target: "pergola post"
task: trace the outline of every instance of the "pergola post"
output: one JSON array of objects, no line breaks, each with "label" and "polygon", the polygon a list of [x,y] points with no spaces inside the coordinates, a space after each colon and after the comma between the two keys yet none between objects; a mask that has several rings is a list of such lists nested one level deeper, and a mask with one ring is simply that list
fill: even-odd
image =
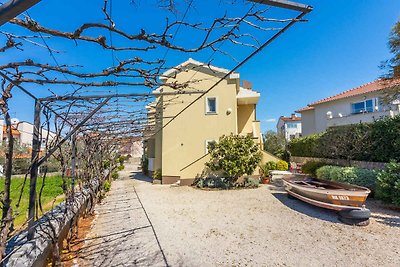
[{"label": "pergola post", "polygon": [[34,119],[33,135],[32,144],[31,168],[30,173],[30,189],[29,198],[28,221],[28,240],[32,240],[34,236],[35,227],[34,229],[35,215],[36,193],[36,186],[38,174],[40,148],[41,144],[40,139],[40,121],[41,105],[40,101],[36,100],[35,102]]}]

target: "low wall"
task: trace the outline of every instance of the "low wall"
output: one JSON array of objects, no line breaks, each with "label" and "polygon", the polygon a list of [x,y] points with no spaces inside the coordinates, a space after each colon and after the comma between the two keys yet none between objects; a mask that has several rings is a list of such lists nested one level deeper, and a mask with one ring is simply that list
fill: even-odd
[{"label": "low wall", "polygon": [[[90,203],[90,189],[84,189],[83,191],[75,194],[74,202],[66,205],[65,201],[60,204],[40,218],[35,225],[35,232],[33,240],[27,241],[27,230],[24,231],[11,238],[7,244],[5,266],[15,267],[30,266],[46,266],[48,257],[49,257],[53,247],[51,240],[57,240],[60,244],[66,237],[71,227],[79,218],[88,207]],[[98,182],[92,184],[95,191],[98,190],[100,183]]]},{"label": "low wall", "polygon": [[333,159],[323,158],[303,157],[298,157],[292,156],[290,161],[303,164],[309,161],[315,161],[322,162],[334,165],[343,166],[349,166],[362,168],[369,169],[383,169],[386,163],[380,162],[355,161],[351,160],[350,161],[343,159]]}]

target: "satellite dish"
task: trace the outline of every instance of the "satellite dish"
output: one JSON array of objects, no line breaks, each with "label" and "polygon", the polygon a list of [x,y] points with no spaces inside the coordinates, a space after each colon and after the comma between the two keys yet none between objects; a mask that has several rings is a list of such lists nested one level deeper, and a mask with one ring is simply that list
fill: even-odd
[{"label": "satellite dish", "polygon": [[20,121],[16,118],[12,118],[11,121],[12,124],[18,124],[19,122]]}]

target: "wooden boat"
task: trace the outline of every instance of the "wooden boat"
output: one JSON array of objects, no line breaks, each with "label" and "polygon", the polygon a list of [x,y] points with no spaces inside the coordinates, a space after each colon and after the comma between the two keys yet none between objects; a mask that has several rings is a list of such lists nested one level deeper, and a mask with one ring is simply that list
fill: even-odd
[{"label": "wooden boat", "polygon": [[370,192],[369,188],[337,182],[322,180],[305,176],[293,175],[284,177],[282,179],[285,185],[285,188],[288,194],[310,204],[324,208],[340,211],[347,210],[364,209],[364,204]]}]

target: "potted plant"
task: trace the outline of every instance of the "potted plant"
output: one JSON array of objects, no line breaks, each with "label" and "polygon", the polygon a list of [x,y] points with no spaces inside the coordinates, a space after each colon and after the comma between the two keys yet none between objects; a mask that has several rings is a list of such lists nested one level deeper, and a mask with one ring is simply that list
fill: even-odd
[{"label": "potted plant", "polygon": [[268,167],[268,164],[260,164],[259,167],[260,178],[262,183],[265,184],[269,184],[270,182],[270,171]]}]

